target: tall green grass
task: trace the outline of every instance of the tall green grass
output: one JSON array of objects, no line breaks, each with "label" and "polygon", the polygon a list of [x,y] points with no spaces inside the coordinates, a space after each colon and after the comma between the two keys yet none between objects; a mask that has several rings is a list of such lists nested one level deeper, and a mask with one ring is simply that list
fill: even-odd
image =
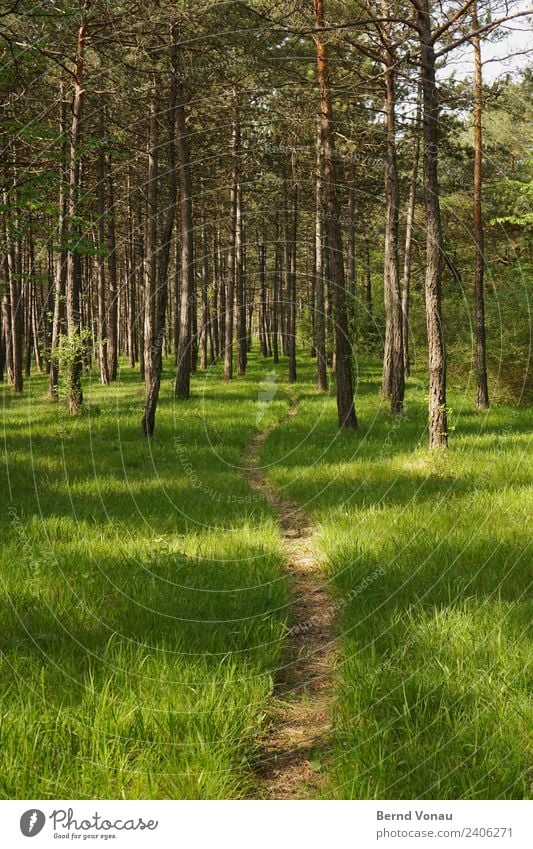
[{"label": "tall green grass", "polygon": [[415,378],[408,383],[406,417],[394,422],[379,395],[379,368],[363,362],[358,382],[359,433],[338,435],[334,431],[334,401],[303,388],[298,419],[272,433],[264,449],[273,484],[304,505],[320,527],[320,549],[324,562],[324,574],[337,606],[337,637],[342,647],[333,717],[335,745],[324,752],[326,798],[519,798],[531,795],[531,623],[532,619],[530,525],[533,505],[528,431],[531,410],[498,406],[482,416],[474,411],[469,395],[453,386],[450,395],[452,430],[449,453],[429,453],[425,448],[426,399],[424,382]]},{"label": "tall green grass", "polygon": [[177,405],[171,401],[171,371],[165,375],[155,437],[150,443],[139,435],[143,393],[138,376],[123,370],[117,385],[106,388],[87,378],[85,414],[74,419],[45,399],[46,380],[33,377],[23,398],[4,393],[4,453],[1,520],[1,602],[0,789],[1,797],[223,798],[243,796],[252,786],[251,764],[263,728],[286,630],[287,594],[276,522],[265,502],[253,496],[242,473],[243,451],[254,430],[284,416],[287,403],[282,388],[265,410],[258,400],[258,387],[267,367],[252,363],[249,379],[224,386],[216,369],[195,379],[193,400]]},{"label": "tall green grass", "polygon": [[[269,436],[262,452],[269,478],[282,494],[301,503],[317,524],[324,576],[337,609],[336,629],[341,651],[332,713],[333,735],[318,746],[325,798],[513,798],[531,794],[527,773],[531,683],[529,522],[532,502],[527,409],[501,406],[479,416],[462,387],[451,387],[451,446],[448,454],[427,452],[425,382],[415,377],[408,383],[406,417],[393,421],[379,395],[380,368],[369,360],[359,364],[357,397],[360,431],[337,434],[334,396],[315,394],[313,362],[301,356],[297,387],[283,384],[284,364],[273,381],[273,365],[251,356],[248,378],[224,385],[218,367],[193,378],[194,398],[184,404],[171,401],[171,370],[165,373],[155,439],[148,442],[139,435],[143,392],[137,376],[124,369],[117,385],[105,388],[86,378],[86,412],[75,420],[45,398],[46,380],[34,377],[20,399],[4,391],[4,435],[0,639],[0,793],[3,797],[236,798],[253,791],[253,762],[268,720],[273,678],[282,660],[291,605],[283,569],[279,530],[268,504],[249,489],[244,471],[246,445],[255,430],[282,422]],[[289,392],[300,396],[298,417],[285,422]]]}]

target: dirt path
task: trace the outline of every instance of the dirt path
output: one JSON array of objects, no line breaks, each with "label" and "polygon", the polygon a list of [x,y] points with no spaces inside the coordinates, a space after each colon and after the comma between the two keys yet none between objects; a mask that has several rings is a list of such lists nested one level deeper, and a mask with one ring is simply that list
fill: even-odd
[{"label": "dirt path", "polygon": [[[271,430],[258,432],[249,445],[247,459],[249,480],[253,489],[263,495],[276,512],[282,532],[282,541],[293,600],[290,618],[291,631],[284,660],[276,681],[275,703],[269,732],[256,767],[259,785],[258,797],[270,799],[287,799],[313,796],[320,786],[320,768],[321,754],[328,742],[330,722],[329,717],[331,679],[336,657],[332,630],[333,608],[313,546],[315,529],[295,504],[283,499],[269,487],[259,461],[261,448]],[[297,415],[297,401],[292,399],[288,419]]]}]

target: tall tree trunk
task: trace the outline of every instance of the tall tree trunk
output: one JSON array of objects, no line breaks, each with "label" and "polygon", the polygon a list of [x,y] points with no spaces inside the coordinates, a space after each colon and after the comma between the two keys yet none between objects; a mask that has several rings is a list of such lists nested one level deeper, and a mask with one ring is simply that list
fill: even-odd
[{"label": "tall tree trunk", "polygon": [[[168,202],[161,240],[157,266],[157,287],[154,293],[155,311],[155,319],[153,327],[153,334],[146,364],[146,387],[147,391],[144,415],[142,421],[142,431],[145,436],[152,437],[155,426],[155,418],[161,383],[163,347],[168,296],[168,274],[172,236],[176,214],[177,199],[176,150],[175,134],[178,103],[181,98],[178,63],[179,59],[178,25],[174,17],[171,23],[171,46],[170,50],[171,74],[167,114],[167,155],[168,177]],[[151,129],[151,142],[155,140]]]},{"label": "tall tree trunk", "polygon": [[259,274],[260,290],[259,313],[259,329],[260,347],[261,355],[265,358],[270,355],[268,342],[267,323],[267,308],[266,285],[266,248],[264,242],[258,247],[259,259]]},{"label": "tall tree trunk", "polygon": [[[17,208],[16,173],[14,173],[14,187],[10,198],[7,191],[4,191],[3,199],[5,210],[9,209],[11,204],[11,217],[8,226],[4,215],[5,226],[4,231],[6,250],[7,285],[9,289],[10,317],[10,326],[8,338],[8,342],[11,348],[12,378],[12,385],[15,392],[20,394],[23,390],[23,342],[24,320],[22,288],[22,262],[18,212]],[[13,161],[14,171],[16,166]]]},{"label": "tall tree trunk", "polygon": [[448,433],[446,399],[446,359],[441,302],[441,271],[442,237],[438,176],[438,108],[435,73],[435,53],[432,36],[429,0],[417,0],[416,5],[421,54],[423,102],[423,138],[424,142],[423,165],[423,179],[426,225],[426,265],[425,286],[426,316],[429,362],[429,380],[428,427],[430,448],[447,447]]},{"label": "tall tree trunk", "polygon": [[[237,312],[237,376],[245,376],[247,360],[247,327],[246,304],[246,295],[244,265],[243,234],[242,189],[240,174],[240,164],[238,159],[236,165],[238,172],[236,220],[235,267],[235,292]],[[239,115],[235,118],[239,123]]]},{"label": "tall tree trunk", "polygon": [[70,155],[67,210],[67,229],[69,240],[67,255],[66,284],[66,319],[69,344],[69,354],[65,369],[68,394],[69,413],[76,414],[81,410],[83,395],[81,383],[82,363],[82,347],[80,335],[80,286],[81,268],[79,255],[74,248],[79,238],[79,226],[77,222],[78,202],[81,175],[79,157],[79,146],[81,127],[81,119],[85,92],[84,79],[84,58],[88,24],[88,17],[91,5],[90,0],[84,0],[81,4],[81,13],[77,44],[74,77],[74,93],[70,137]]},{"label": "tall tree trunk", "polygon": [[402,295],[403,346],[404,358],[404,374],[407,378],[410,373],[409,334],[410,294],[411,268],[412,240],[416,202],[416,191],[417,187],[420,149],[421,94],[420,83],[418,86],[417,104],[414,131],[414,147],[413,160],[410,178],[409,194],[407,206],[404,257]]},{"label": "tall tree trunk", "polygon": [[105,274],[106,258],[105,217],[106,213],[105,198],[106,171],[105,164],[105,109],[103,104],[100,109],[100,133],[97,166],[97,204],[98,226],[98,271],[97,294],[97,334],[99,355],[98,355],[101,383],[105,385],[109,384],[109,373],[107,351],[106,279]]},{"label": "tall tree trunk", "polygon": [[481,47],[478,19],[477,2],[474,2],[472,8],[472,27],[475,33],[473,37],[474,55],[474,101],[473,118],[474,140],[474,167],[473,212],[474,237],[476,248],[474,290],[475,298],[476,358],[476,406],[478,410],[488,409],[489,399],[486,359],[486,339],[484,293],[484,232],[482,212],[483,147],[482,130],[482,70]]},{"label": "tall tree trunk", "polygon": [[[150,107],[148,133],[147,164],[147,195],[144,246],[144,351],[144,375],[147,401],[153,383],[154,373],[153,354],[156,335],[156,311],[157,265],[158,174],[158,150],[157,99],[157,82],[154,78]],[[142,421],[142,429],[145,435],[150,435],[149,422],[145,423],[146,411]]]},{"label": "tall tree trunk", "polygon": [[279,240],[277,238],[275,246],[275,257],[273,287],[273,299],[272,308],[273,312],[272,319],[272,340],[273,364],[279,364],[279,306],[281,279],[281,258]]},{"label": "tall tree trunk", "polygon": [[326,340],[326,312],[324,278],[324,258],[323,195],[321,127],[321,123],[318,119],[317,126],[316,153],[316,177],[315,234],[315,315],[314,319],[315,333],[315,346],[317,361],[317,389],[321,392],[327,392],[328,386]]},{"label": "tall tree trunk", "polygon": [[214,232],[212,262],[213,271],[212,288],[213,293],[212,300],[212,321],[213,343],[214,352],[213,361],[219,358],[220,352],[219,315],[219,295],[220,279],[219,256],[219,237],[218,228],[215,228]]},{"label": "tall tree trunk", "polygon": [[[404,396],[404,376],[401,298],[400,294],[398,248],[399,222],[399,188],[396,149],[395,108],[396,95],[395,90],[394,54],[387,22],[382,27],[384,42],[385,68],[385,107],[386,141],[387,149],[385,167],[385,188],[386,210],[384,256],[384,285],[386,321],[387,322],[383,370],[382,392],[385,396],[390,398],[392,414],[396,414],[402,412]],[[382,7],[384,19],[389,16],[388,2],[384,0]]]},{"label": "tall tree trunk", "polygon": [[208,365],[208,344],[210,327],[209,314],[208,294],[209,278],[209,261],[206,218],[205,208],[202,208],[201,237],[201,242],[202,262],[201,266],[202,276],[201,301],[201,360],[200,365],[202,370],[206,370]]},{"label": "tall tree trunk", "polygon": [[54,300],[52,324],[52,333],[50,349],[49,394],[51,399],[57,399],[59,370],[58,357],[58,349],[61,333],[64,309],[64,296],[66,284],[67,255],[65,246],[67,231],[67,202],[68,198],[65,183],[65,172],[68,152],[67,141],[67,104],[65,100],[63,83],[60,83],[60,106],[59,127],[62,153],[59,173],[58,230],[58,248],[54,271]]},{"label": "tall tree trunk", "polygon": [[292,204],[288,211],[289,217],[287,237],[288,250],[286,255],[288,264],[287,275],[287,338],[288,360],[288,383],[294,383],[297,379],[296,348],[296,266],[297,244],[298,202],[298,187],[295,175],[295,158],[293,153],[291,160]]},{"label": "tall tree trunk", "polygon": [[365,296],[365,302],[369,335],[373,336],[373,307],[372,284],[372,272],[371,261],[370,244],[368,238],[365,241],[365,259],[366,273]]},{"label": "tall tree trunk", "polygon": [[348,290],[351,301],[352,313],[354,305],[356,293],[356,238],[355,215],[355,160],[352,155],[349,162],[348,175],[348,250],[347,264]]},{"label": "tall tree trunk", "polygon": [[117,266],[115,222],[114,181],[111,153],[107,151],[105,157],[106,181],[108,198],[107,217],[107,236],[109,279],[108,343],[107,350],[109,379],[112,381],[116,380],[118,364],[118,305],[119,294],[117,282]]},{"label": "tall tree trunk", "polygon": [[175,395],[178,399],[185,400],[190,397],[191,353],[192,331],[192,312],[195,298],[194,263],[194,236],[191,171],[188,128],[186,122],[186,98],[181,75],[178,75],[177,108],[177,139],[180,219],[180,309],[179,336],[175,388]]},{"label": "tall tree trunk", "polygon": [[[324,182],[324,207],[328,239],[328,246],[335,315],[335,350],[338,426],[342,428],[356,428],[357,424],[353,392],[352,354],[346,298],[342,238],[336,185],[334,155],[334,144],[332,130],[332,111],[328,80],[328,61],[326,44],[318,32],[315,38],[317,51],[317,69],[320,94],[320,119]],[[314,0],[315,22],[318,31],[324,29],[324,0]]]},{"label": "tall tree trunk", "polygon": [[232,147],[233,169],[230,203],[230,230],[227,265],[225,307],[225,340],[224,363],[224,380],[233,380],[233,335],[234,313],[236,263],[236,243],[238,199],[238,155],[240,148],[240,131],[238,121],[235,117],[232,132]]}]

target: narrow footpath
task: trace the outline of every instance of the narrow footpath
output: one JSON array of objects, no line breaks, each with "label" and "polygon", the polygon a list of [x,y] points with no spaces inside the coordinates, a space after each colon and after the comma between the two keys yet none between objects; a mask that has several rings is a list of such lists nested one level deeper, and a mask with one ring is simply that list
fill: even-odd
[{"label": "narrow footpath", "polygon": [[[314,549],[315,529],[297,505],[280,497],[269,485],[260,463],[261,449],[270,432],[266,430],[257,433],[249,445],[247,454],[248,478],[254,491],[262,494],[276,512],[282,533],[282,542],[292,598],[286,652],[275,682],[275,698],[268,735],[263,742],[262,751],[256,766],[260,799],[288,799],[311,797],[319,791],[321,780],[321,756],[328,743],[330,724],[331,681],[336,659],[335,644],[332,631],[333,605],[325,586],[326,582]],[[292,399],[287,421],[297,416],[297,400]]]}]

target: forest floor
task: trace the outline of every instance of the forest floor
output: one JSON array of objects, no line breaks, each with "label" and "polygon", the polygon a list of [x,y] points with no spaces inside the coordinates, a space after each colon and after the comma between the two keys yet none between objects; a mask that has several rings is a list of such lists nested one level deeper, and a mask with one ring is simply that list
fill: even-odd
[{"label": "forest floor", "polygon": [[[26,798],[224,798],[319,795],[328,798],[520,798],[531,793],[528,776],[531,647],[527,639],[532,619],[528,521],[531,511],[530,409],[496,406],[483,416],[474,412],[472,387],[450,386],[451,448],[446,455],[425,450],[426,391],[424,379],[415,376],[408,383],[405,416],[393,421],[379,393],[379,363],[359,362],[357,397],[359,432],[337,434],[334,395],[316,395],[312,360],[301,355],[297,385],[285,384],[286,362],[277,367],[252,355],[247,378],[224,385],[218,367],[194,376],[192,400],[180,405],[171,400],[172,367],[165,371],[155,439],[147,443],[140,435],[143,388],[137,375],[124,368],[116,385],[101,388],[95,376],[85,378],[86,410],[73,420],[61,405],[47,402],[45,377],[33,377],[20,398],[5,389],[0,571],[0,797]],[[299,679],[322,683],[296,695]],[[288,416],[291,398],[298,396],[298,415]],[[322,670],[314,656],[326,644]],[[315,632],[299,625],[319,621]],[[295,731],[289,711],[298,713]],[[306,703],[311,721],[305,732]]]},{"label": "forest floor", "polygon": [[[331,676],[336,663],[335,640],[333,634],[333,605],[325,586],[324,574],[315,551],[315,529],[296,503],[283,499],[268,483],[261,462],[261,450],[272,428],[257,433],[251,441],[248,452],[248,476],[253,490],[263,494],[277,516],[281,531],[288,582],[292,597],[287,640],[281,667],[276,673],[275,699],[270,721],[256,767],[260,798],[281,799],[300,798],[317,794],[319,787],[320,753],[328,743],[331,723]],[[288,422],[297,415],[297,397],[293,396],[287,418]]]}]

